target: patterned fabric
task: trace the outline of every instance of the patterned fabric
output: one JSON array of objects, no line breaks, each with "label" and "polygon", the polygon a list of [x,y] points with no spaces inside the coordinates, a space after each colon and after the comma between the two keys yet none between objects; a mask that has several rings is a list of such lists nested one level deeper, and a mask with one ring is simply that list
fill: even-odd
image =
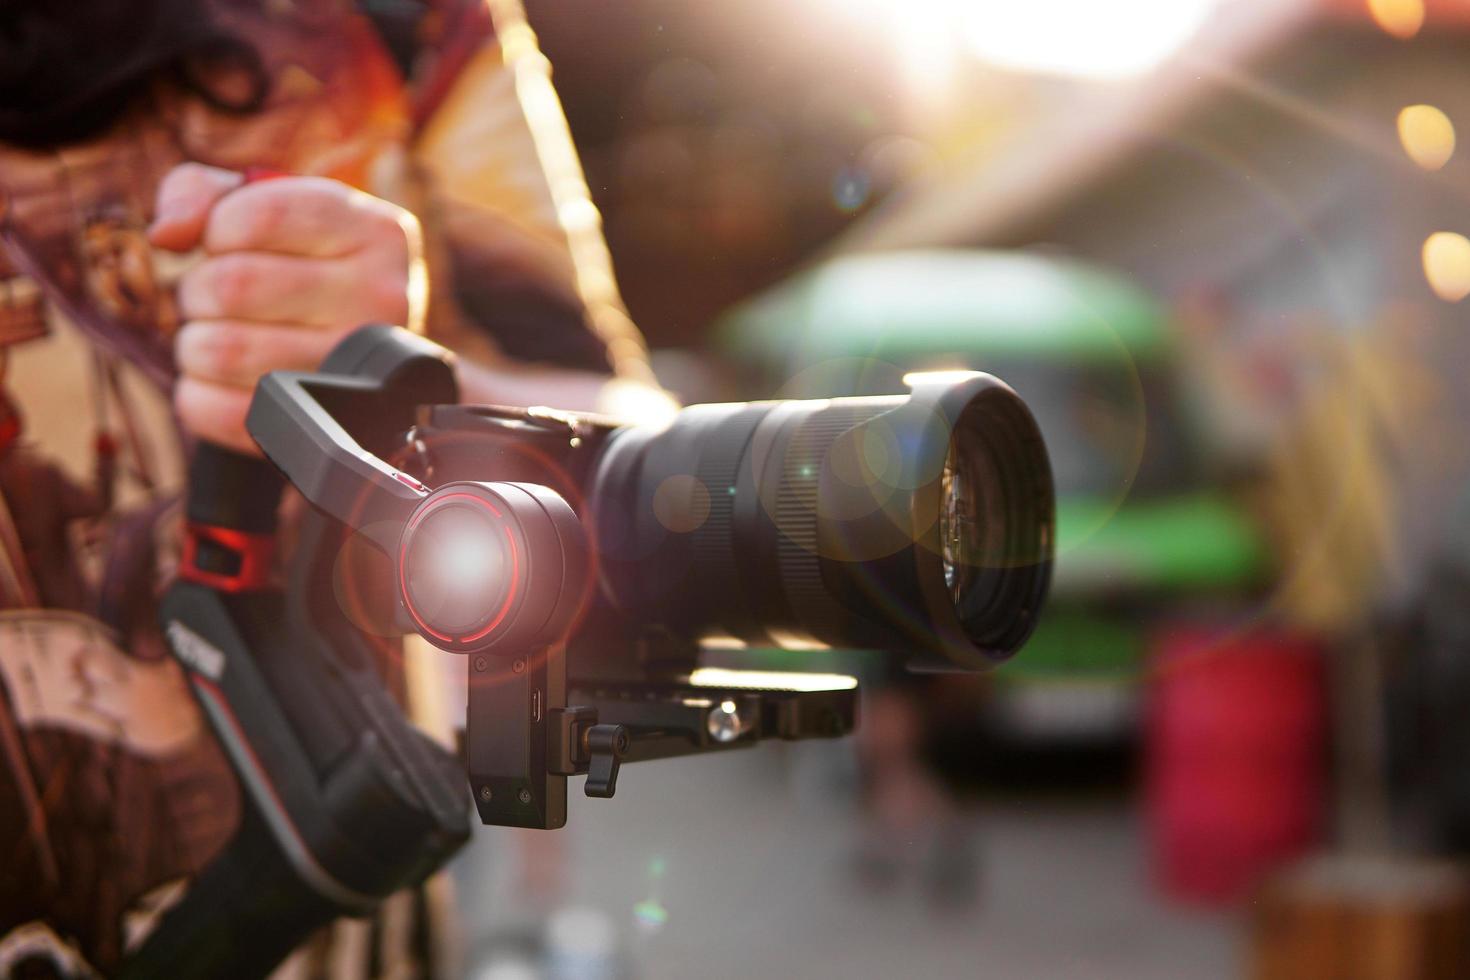
[{"label": "patterned fabric", "polygon": [[[104,969],[123,952],[130,915],[148,914],[147,896],[197,870],[224,844],[235,826],[239,804],[237,785],[187,693],[182,673],[172,659],[143,660],[118,650],[108,631],[89,618],[73,613],[12,611],[0,616],[0,746],[0,936],[38,920],[77,947],[81,959]],[[8,965],[18,975],[22,960]]]},{"label": "patterned fabric", "polygon": [[[252,39],[269,81],[262,111],[245,115],[223,110],[198,90],[159,79],[100,138],[53,148],[0,147],[0,198],[4,201],[1,235],[13,266],[42,286],[62,314],[104,348],[137,364],[157,383],[167,387],[173,375],[171,341],[179,323],[171,289],[188,261],[150,248],[145,238],[159,182],[175,165],[188,160],[239,170],[252,166],[337,178],[368,190],[381,191],[394,180],[408,132],[408,108],[403,86],[368,25],[341,3],[272,4],[253,14],[245,8],[222,8],[213,12],[231,32]],[[237,82],[239,69],[227,63],[212,81],[223,89]]]}]

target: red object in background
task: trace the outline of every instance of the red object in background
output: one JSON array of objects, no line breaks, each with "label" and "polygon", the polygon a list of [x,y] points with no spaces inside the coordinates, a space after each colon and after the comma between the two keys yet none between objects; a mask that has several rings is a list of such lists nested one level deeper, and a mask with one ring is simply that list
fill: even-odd
[{"label": "red object in background", "polygon": [[1319,645],[1300,637],[1260,628],[1241,633],[1195,626],[1176,626],[1159,633],[1153,644],[1146,721],[1146,814],[1154,871],[1161,888],[1173,898],[1206,903],[1227,902],[1244,896],[1267,872],[1313,848],[1321,839],[1325,813],[1327,709],[1323,660]]}]

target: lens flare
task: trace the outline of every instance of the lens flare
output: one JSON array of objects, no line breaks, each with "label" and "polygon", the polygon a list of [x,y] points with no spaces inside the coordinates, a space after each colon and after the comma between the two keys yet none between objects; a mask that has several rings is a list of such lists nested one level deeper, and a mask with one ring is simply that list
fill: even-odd
[{"label": "lens flare", "polygon": [[852,214],[859,210],[869,199],[870,181],[866,173],[858,169],[847,167],[839,171],[834,177],[832,183],[832,197],[835,207],[844,214]]},{"label": "lens flare", "polygon": [[678,413],[679,403],[670,395],[661,389],[629,379],[614,378],[603,385],[599,393],[596,408],[597,412],[626,424],[655,425],[667,424]]},{"label": "lens flare", "polygon": [[667,924],[669,916],[668,910],[659,902],[653,899],[648,899],[637,904],[634,908],[634,914],[635,920],[643,931],[650,932],[656,932]]},{"label": "lens flare", "polygon": [[697,477],[690,474],[673,474],[663,480],[653,494],[652,507],[655,517],[664,528],[676,533],[691,533],[703,525],[711,514],[711,498],[707,485]]},{"label": "lens flare", "polygon": [[1470,293],[1470,240],[1458,233],[1443,231],[1430,235],[1423,244],[1422,257],[1425,277],[1436,296],[1447,302],[1458,302]]},{"label": "lens flare", "polygon": [[1440,170],[1450,159],[1456,147],[1456,136],[1453,124],[1446,114],[1436,107],[1425,104],[1407,106],[1399,113],[1397,124],[1400,141],[1406,153],[1415,164],[1428,171]]},{"label": "lens flare", "polygon": [[690,686],[716,688],[799,691],[853,690],[857,687],[858,679],[849,675],[822,673],[744,670],[709,667],[701,667],[691,672],[689,679]]},{"label": "lens flare", "polygon": [[667,924],[669,917],[668,909],[659,900],[660,883],[667,870],[666,860],[661,857],[654,857],[649,863],[648,876],[650,896],[635,905],[633,909],[634,921],[642,933],[650,935],[660,930]]},{"label": "lens flare", "polygon": [[906,372],[902,378],[903,384],[911,389],[924,385],[946,385],[959,383],[979,375],[983,372],[961,368]]},{"label": "lens flare", "polygon": [[408,596],[417,610],[450,633],[460,632],[479,619],[485,610],[499,604],[506,585],[501,580],[507,576],[507,546],[496,526],[487,519],[489,512],[479,507],[458,505],[444,507],[424,520],[406,556],[405,579]]},{"label": "lens flare", "polygon": [[[437,557],[442,577],[467,588],[482,588],[489,578],[493,569],[498,566],[498,552],[493,548],[486,548],[486,534],[476,534],[471,536],[463,536],[444,542],[443,549]],[[490,545],[498,545],[496,541],[491,541]]]},{"label": "lens flare", "polygon": [[962,41],[972,54],[1000,66],[1018,70],[1101,79],[1119,79],[1148,73],[1186,45],[1212,13],[1218,0],[1125,0],[1102,4],[1093,0],[1051,0],[1019,4],[1008,0],[972,0],[960,5]]},{"label": "lens flare", "polygon": [[1377,25],[1388,34],[1401,39],[1407,39],[1416,35],[1424,23],[1425,13],[1423,0],[1367,0],[1368,11]]}]

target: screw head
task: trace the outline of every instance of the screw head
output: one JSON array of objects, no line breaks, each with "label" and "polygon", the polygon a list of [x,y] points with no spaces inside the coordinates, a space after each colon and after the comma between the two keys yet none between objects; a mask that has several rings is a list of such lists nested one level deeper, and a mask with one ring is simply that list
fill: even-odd
[{"label": "screw head", "polygon": [[492,789],[487,785],[480,787],[478,795],[481,801],[488,802],[492,799]]},{"label": "screw head", "polygon": [[525,661],[521,659],[518,659],[513,662],[512,667],[513,672],[518,674],[523,672],[526,666]]},{"label": "screw head", "polygon": [[519,791],[518,798],[522,804],[530,804],[532,797],[531,792],[527,788],[523,788]]},{"label": "screw head", "polygon": [[485,671],[488,667],[488,659],[482,656],[480,656],[475,658],[474,665],[476,671]]},{"label": "screw head", "polygon": [[726,699],[709,710],[706,719],[706,729],[711,738],[718,743],[727,744],[736,741],[750,729],[752,721],[735,700]]}]

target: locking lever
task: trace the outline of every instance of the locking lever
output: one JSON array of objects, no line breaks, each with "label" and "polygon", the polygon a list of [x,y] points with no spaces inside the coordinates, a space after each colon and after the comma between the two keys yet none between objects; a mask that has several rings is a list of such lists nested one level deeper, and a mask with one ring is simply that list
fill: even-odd
[{"label": "locking lever", "polygon": [[596,724],[587,729],[584,737],[588,758],[588,772],[584,790],[586,796],[596,798],[610,798],[614,796],[620,764],[632,741],[626,726],[613,724]]}]

